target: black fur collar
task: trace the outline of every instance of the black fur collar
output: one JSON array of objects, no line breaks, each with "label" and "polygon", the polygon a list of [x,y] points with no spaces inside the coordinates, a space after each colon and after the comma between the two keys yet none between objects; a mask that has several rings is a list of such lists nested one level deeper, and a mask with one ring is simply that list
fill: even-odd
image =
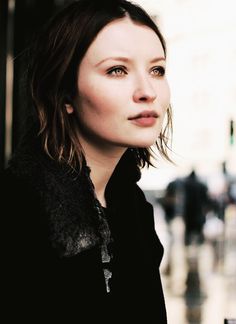
[{"label": "black fur collar", "polygon": [[[94,188],[89,176],[90,170],[85,163],[80,174],[66,165],[60,164],[52,160],[43,153],[36,138],[30,138],[30,140],[25,141],[16,152],[10,162],[9,168],[12,173],[35,189],[38,194],[40,203],[46,215],[50,231],[50,240],[52,245],[60,256],[70,256],[75,255],[89,248],[96,246],[103,246],[107,244],[112,240],[110,230],[106,219],[103,214],[102,209],[94,194]],[[124,186],[135,183],[140,177],[140,172],[136,164],[132,151],[128,150],[121,159],[116,168],[109,182],[106,193],[109,199],[113,199],[117,192]]]}]

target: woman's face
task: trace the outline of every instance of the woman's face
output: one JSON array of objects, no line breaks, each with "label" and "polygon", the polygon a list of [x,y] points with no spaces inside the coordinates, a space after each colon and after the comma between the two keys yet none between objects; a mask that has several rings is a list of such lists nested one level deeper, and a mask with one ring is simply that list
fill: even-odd
[{"label": "woman's face", "polygon": [[85,142],[103,148],[108,148],[148,147],[155,142],[160,132],[164,116],[170,100],[169,87],[165,75],[165,57],[163,48],[159,39],[153,30],[146,26],[133,23],[129,18],[123,18],[112,22],[102,29],[88,49],[80,65],[78,73],[78,97],[76,102],[80,124],[80,135],[81,143]]}]

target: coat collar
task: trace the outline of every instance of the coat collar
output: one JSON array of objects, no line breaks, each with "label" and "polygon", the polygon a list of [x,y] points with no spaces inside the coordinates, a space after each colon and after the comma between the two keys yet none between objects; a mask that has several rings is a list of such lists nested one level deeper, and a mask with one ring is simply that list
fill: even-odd
[{"label": "coat collar", "polygon": [[[25,182],[37,192],[40,204],[45,213],[49,228],[50,243],[60,256],[70,256],[75,255],[83,251],[96,246],[103,246],[112,240],[111,233],[107,221],[100,204],[95,196],[94,189],[90,176],[90,169],[84,162],[81,172],[71,169],[65,164],[60,164],[50,159],[47,155],[43,153],[36,137],[31,137],[25,139],[10,161],[9,168],[16,177],[21,179]],[[137,166],[133,152],[131,150],[127,150],[119,162],[107,186],[106,193],[109,200],[115,200],[118,192],[122,192],[122,187],[131,185],[140,179],[140,172]]]}]

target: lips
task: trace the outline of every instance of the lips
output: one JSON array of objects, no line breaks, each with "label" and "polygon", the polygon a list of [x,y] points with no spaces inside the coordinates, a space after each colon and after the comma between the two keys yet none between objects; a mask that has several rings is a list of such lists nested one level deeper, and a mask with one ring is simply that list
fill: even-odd
[{"label": "lips", "polygon": [[131,120],[135,125],[142,127],[148,127],[152,126],[156,123],[156,119],[159,117],[157,113],[154,111],[142,111],[142,112],[136,115],[132,116],[127,119]]},{"label": "lips", "polygon": [[157,118],[158,116],[158,114],[154,111],[144,111],[136,115],[132,116],[127,119],[131,120],[134,120],[142,118]]}]

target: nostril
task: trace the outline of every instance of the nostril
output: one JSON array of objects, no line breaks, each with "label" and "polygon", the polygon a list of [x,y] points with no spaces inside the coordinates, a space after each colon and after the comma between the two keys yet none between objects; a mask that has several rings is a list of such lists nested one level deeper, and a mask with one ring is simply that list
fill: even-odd
[{"label": "nostril", "polygon": [[147,97],[142,97],[138,99],[141,101],[147,101]]},{"label": "nostril", "polygon": [[156,99],[156,95],[154,91],[152,92],[148,90],[142,89],[138,89],[134,92],[133,97],[135,102],[152,102]]}]

